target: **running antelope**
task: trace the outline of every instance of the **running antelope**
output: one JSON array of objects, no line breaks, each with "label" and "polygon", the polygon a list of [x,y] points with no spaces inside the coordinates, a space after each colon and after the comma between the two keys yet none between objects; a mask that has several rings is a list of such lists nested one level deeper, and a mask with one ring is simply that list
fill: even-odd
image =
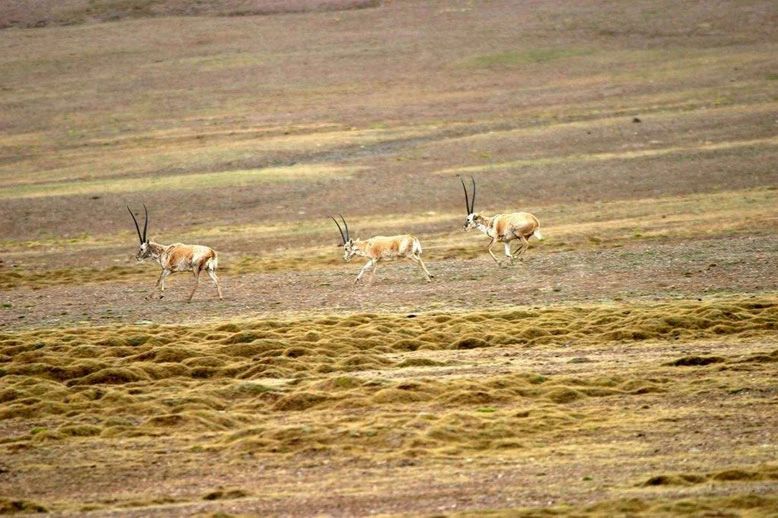
[{"label": "running antelope", "polygon": [[[463,230],[468,231],[472,228],[476,228],[491,238],[488,248],[488,252],[499,266],[499,261],[491,250],[495,242],[503,243],[505,255],[512,265],[515,258],[520,258],[529,246],[528,239],[534,235],[539,240],[543,239],[539,226],[539,220],[533,215],[526,212],[520,212],[505,214],[498,214],[491,217],[487,217],[474,212],[474,205],[476,190],[475,180],[471,176],[472,186],[472,196],[469,196],[465,183],[460,177],[465,194],[467,216]],[[519,247],[511,253],[511,244],[512,240],[520,240]]]},{"label": "running antelope", "polygon": [[176,243],[169,245],[164,245],[149,241],[147,237],[148,217],[148,211],[144,203],[145,218],[143,233],[142,235],[136,218],[132,211],[127,207],[133,219],[140,243],[136,256],[137,262],[142,262],[147,258],[151,258],[159,263],[162,268],[160,276],[153,290],[145,297],[147,301],[152,298],[158,287],[160,300],[164,296],[165,280],[171,273],[191,271],[194,275],[195,283],[187,301],[190,302],[199,284],[199,275],[204,269],[214,283],[220,300],[223,300],[222,294],[216,274],[216,269],[218,264],[217,253],[212,249],[205,246]]},{"label": "running antelope", "polygon": [[363,266],[355,280],[355,284],[360,281],[365,272],[371,269],[370,282],[372,282],[378,263],[383,260],[391,260],[401,258],[407,258],[420,266],[426,277],[428,283],[433,276],[427,269],[421,258],[422,248],[418,239],[412,235],[382,236],[375,236],[365,241],[351,239],[348,226],[344,218],[340,215],[345,231],[335,218],[331,217],[338,227],[341,235],[344,252],[344,261],[348,262],[356,255],[368,258],[368,262]]}]

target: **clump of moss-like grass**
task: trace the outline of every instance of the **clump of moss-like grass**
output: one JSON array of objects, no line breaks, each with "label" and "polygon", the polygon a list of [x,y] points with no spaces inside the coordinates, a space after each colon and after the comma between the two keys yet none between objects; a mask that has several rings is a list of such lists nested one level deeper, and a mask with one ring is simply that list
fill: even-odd
[{"label": "clump of moss-like grass", "polygon": [[724,362],[724,358],[716,356],[686,356],[667,363],[667,365],[674,366],[702,366]]},{"label": "clump of moss-like grass", "polygon": [[407,358],[395,365],[399,368],[418,367],[432,367],[441,366],[445,365],[445,363],[427,358]]},{"label": "clump of moss-like grass", "polygon": [[210,492],[204,495],[203,498],[205,500],[220,500],[231,499],[244,498],[250,495],[248,491],[241,489],[234,488],[232,489],[218,489]]},{"label": "clump of moss-like grass", "polygon": [[46,507],[33,501],[22,499],[17,499],[0,497],[0,514],[4,514],[41,513],[48,513],[49,511]]}]

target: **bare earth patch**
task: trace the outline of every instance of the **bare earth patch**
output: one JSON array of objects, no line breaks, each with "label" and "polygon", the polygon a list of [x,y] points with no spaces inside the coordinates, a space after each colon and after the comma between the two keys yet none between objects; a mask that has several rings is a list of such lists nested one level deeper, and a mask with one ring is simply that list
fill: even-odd
[{"label": "bare earth patch", "polygon": [[0,11],[0,29],[11,27],[36,28],[52,26],[113,21],[163,16],[237,16],[270,15],[371,8],[380,5],[379,0],[218,0],[205,3],[180,0],[101,0],[97,1],[77,0],[9,0]]}]

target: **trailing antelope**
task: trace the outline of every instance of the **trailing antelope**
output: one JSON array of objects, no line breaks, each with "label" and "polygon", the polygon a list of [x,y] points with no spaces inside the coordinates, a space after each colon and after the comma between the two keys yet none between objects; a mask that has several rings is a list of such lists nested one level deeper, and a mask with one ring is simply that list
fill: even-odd
[{"label": "trailing antelope", "polygon": [[224,300],[216,274],[216,269],[218,264],[217,253],[209,247],[198,245],[187,245],[179,243],[164,245],[148,240],[147,235],[148,219],[148,211],[144,203],[145,218],[143,233],[142,235],[136,218],[131,209],[127,207],[133,219],[140,243],[136,256],[137,262],[142,262],[147,258],[151,258],[159,263],[162,269],[160,276],[153,290],[145,297],[148,301],[159,288],[159,299],[164,298],[165,280],[171,273],[190,271],[194,274],[195,284],[187,300],[190,303],[199,283],[199,275],[204,269],[214,283],[220,300]]},{"label": "trailing antelope", "polygon": [[360,281],[365,272],[371,269],[370,282],[372,282],[378,263],[383,260],[389,260],[401,258],[406,258],[419,265],[426,277],[428,283],[433,276],[427,269],[421,258],[422,248],[418,239],[412,235],[382,236],[375,236],[365,241],[351,239],[348,226],[344,218],[340,215],[345,231],[335,218],[331,217],[339,229],[344,250],[344,261],[349,262],[355,255],[368,258],[368,262],[363,266],[355,280],[355,284]]},{"label": "trailing antelope", "polygon": [[[468,231],[472,228],[476,228],[491,238],[488,248],[489,253],[499,266],[500,262],[491,250],[495,242],[503,243],[505,255],[512,265],[515,258],[520,258],[529,246],[528,239],[534,235],[539,240],[543,239],[539,226],[539,220],[533,215],[526,212],[520,212],[505,214],[498,214],[491,217],[484,216],[474,212],[474,205],[476,190],[475,180],[471,176],[472,186],[472,196],[470,196],[464,182],[460,176],[465,195],[467,215],[463,230]],[[511,252],[511,243],[514,239],[520,241],[519,247],[515,251]]]}]

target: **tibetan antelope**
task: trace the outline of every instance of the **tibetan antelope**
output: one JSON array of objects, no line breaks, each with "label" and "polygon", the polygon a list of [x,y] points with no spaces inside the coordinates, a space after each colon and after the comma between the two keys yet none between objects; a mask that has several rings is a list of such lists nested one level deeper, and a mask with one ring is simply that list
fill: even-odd
[{"label": "tibetan antelope", "polygon": [[195,284],[187,300],[190,303],[198,286],[200,273],[205,270],[214,283],[220,300],[224,300],[215,271],[218,263],[217,254],[213,249],[205,246],[176,243],[169,245],[164,245],[148,240],[147,236],[148,218],[148,211],[144,203],[145,218],[142,236],[137,220],[131,209],[127,207],[133,219],[140,243],[136,256],[137,262],[142,262],[147,258],[151,258],[159,263],[162,269],[160,276],[153,290],[145,298],[149,301],[159,287],[159,299],[164,298],[165,280],[171,273],[190,271],[194,274]]},{"label": "tibetan antelope", "polygon": [[422,248],[418,239],[412,235],[382,236],[375,236],[365,241],[351,239],[348,226],[344,218],[340,215],[345,231],[334,217],[330,217],[336,224],[340,232],[344,251],[344,261],[349,262],[355,255],[368,258],[368,262],[363,266],[355,280],[355,284],[360,281],[365,272],[371,269],[370,282],[372,282],[378,263],[383,260],[391,260],[401,258],[407,258],[420,266],[424,273],[428,283],[433,276],[427,269],[421,258]]},{"label": "tibetan antelope", "polygon": [[[520,258],[529,246],[528,239],[534,235],[539,240],[543,239],[539,226],[539,220],[533,215],[526,212],[520,212],[505,214],[498,214],[491,217],[484,216],[474,212],[474,205],[476,190],[475,180],[471,176],[472,186],[472,196],[470,196],[464,182],[460,176],[465,195],[467,215],[463,230],[468,231],[472,228],[476,228],[491,238],[488,248],[489,253],[499,266],[500,262],[491,250],[495,242],[503,243],[505,255],[512,265],[515,258]],[[519,247],[511,253],[511,243],[514,239],[520,241]]]}]

